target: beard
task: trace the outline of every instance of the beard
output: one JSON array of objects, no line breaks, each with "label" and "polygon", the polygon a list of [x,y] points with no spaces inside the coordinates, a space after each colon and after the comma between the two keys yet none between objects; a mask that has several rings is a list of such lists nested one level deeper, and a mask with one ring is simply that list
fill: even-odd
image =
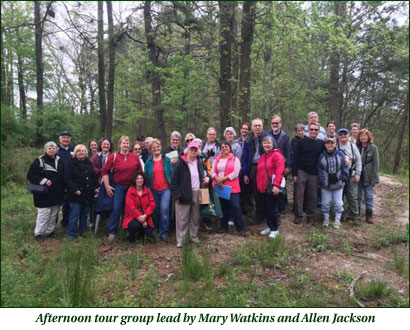
[{"label": "beard", "polygon": [[273,130],[271,131],[275,132],[279,132],[280,130],[280,128],[275,128],[277,127],[271,129]]}]

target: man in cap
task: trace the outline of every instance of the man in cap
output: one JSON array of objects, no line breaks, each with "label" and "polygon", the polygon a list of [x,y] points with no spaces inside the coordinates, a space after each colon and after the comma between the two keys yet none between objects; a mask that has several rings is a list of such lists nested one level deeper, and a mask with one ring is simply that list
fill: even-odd
[{"label": "man in cap", "polygon": [[360,154],[355,143],[349,141],[349,136],[347,128],[342,128],[337,131],[338,141],[338,147],[349,159],[349,163],[348,167],[349,173],[349,179],[348,183],[344,188],[344,194],[346,198],[348,207],[348,211],[342,219],[345,220],[356,220],[359,216],[358,206],[357,202],[358,188],[358,182],[359,184],[362,168],[362,163]]},{"label": "man in cap", "polygon": [[[74,147],[70,144],[71,142],[71,134],[68,130],[63,130],[60,135],[59,138],[58,150],[57,154],[60,158],[62,162],[63,166],[63,168],[67,166],[69,160],[72,156],[72,152],[74,151]],[[67,228],[68,224],[68,220],[70,211],[69,204],[66,200],[64,200],[62,206],[62,226]]]}]

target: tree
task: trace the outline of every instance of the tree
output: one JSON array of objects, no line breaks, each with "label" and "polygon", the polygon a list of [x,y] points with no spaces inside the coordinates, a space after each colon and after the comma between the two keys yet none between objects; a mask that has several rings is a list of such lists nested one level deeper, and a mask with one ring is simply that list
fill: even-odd
[{"label": "tree", "polygon": [[41,2],[34,2],[34,13],[35,35],[36,73],[37,81],[37,85],[36,89],[37,93],[37,102],[36,100],[37,108],[37,114],[36,137],[36,142],[41,145],[43,139],[42,137],[41,128],[43,125],[42,119],[43,113],[43,77],[44,73],[43,58],[42,42],[43,32],[43,24],[41,20],[40,8]]},{"label": "tree", "polygon": [[111,138],[112,134],[113,122],[114,100],[114,92],[115,70],[115,46],[113,20],[112,4],[111,0],[106,2],[107,8],[108,23],[109,39],[109,50],[108,55],[109,53],[108,86],[108,91],[107,98],[108,102],[107,107],[107,119],[106,126],[107,136]]},{"label": "tree", "polygon": [[153,67],[149,72],[149,75],[151,83],[152,103],[152,107],[154,112],[157,125],[158,128],[157,135],[161,142],[165,144],[166,139],[164,117],[164,111],[161,105],[161,81],[160,76],[158,72],[161,66],[158,56],[159,56],[159,50],[154,37],[155,34],[152,26],[151,5],[151,1],[144,1],[144,20],[145,34],[147,45],[149,58]]},{"label": "tree", "polygon": [[239,103],[239,111],[243,122],[244,121],[249,121],[250,113],[250,98],[251,76],[251,60],[250,56],[252,47],[254,31],[256,8],[256,2],[245,1],[243,5],[243,11],[241,31],[241,39],[242,41],[240,47],[240,62]]},{"label": "tree", "polygon": [[98,85],[99,97],[100,119],[100,136],[106,136],[107,130],[107,113],[106,109],[105,86],[105,72],[104,49],[104,41],[103,18],[103,2],[98,2],[98,33],[97,37],[98,43]]},{"label": "tree", "polygon": [[230,116],[232,96],[231,79],[232,77],[231,72],[232,54],[233,32],[233,26],[235,3],[226,1],[218,1],[219,7],[220,31],[219,53],[220,57],[220,70],[219,87],[220,109],[219,113],[220,117],[220,124],[221,130],[230,125]]}]

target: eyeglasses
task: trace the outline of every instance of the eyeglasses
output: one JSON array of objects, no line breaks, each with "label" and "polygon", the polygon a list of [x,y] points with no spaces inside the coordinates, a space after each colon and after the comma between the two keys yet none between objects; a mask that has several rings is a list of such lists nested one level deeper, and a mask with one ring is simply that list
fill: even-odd
[{"label": "eyeglasses", "polygon": [[185,142],[192,142],[194,140],[192,139],[186,139]]},{"label": "eyeglasses", "polygon": [[141,151],[141,148],[135,148],[132,150],[137,151]]},{"label": "eyeglasses", "polygon": [[281,123],[279,122],[271,122],[272,125],[279,125]]},{"label": "eyeglasses", "polygon": [[311,131],[319,131],[319,129],[308,129]]},{"label": "eyeglasses", "polygon": [[348,133],[342,132],[337,135],[342,136],[346,136],[347,134]]}]

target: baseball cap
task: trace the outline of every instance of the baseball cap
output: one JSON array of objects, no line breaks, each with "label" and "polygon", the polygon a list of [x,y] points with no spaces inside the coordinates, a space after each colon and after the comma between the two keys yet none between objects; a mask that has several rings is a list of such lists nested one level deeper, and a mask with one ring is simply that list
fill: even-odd
[{"label": "baseball cap", "polygon": [[325,139],[325,143],[330,142],[328,141],[335,143],[336,143],[336,139],[334,138],[328,137]]},{"label": "baseball cap", "polygon": [[71,137],[71,133],[69,132],[70,131],[64,130],[60,133],[60,137],[61,136],[67,135]]},{"label": "baseball cap", "polygon": [[187,147],[188,148],[195,147],[193,148],[199,149],[199,144],[195,142],[190,142]]},{"label": "baseball cap", "polygon": [[338,136],[341,132],[342,133],[348,134],[348,130],[345,128],[340,128],[337,132]]}]

